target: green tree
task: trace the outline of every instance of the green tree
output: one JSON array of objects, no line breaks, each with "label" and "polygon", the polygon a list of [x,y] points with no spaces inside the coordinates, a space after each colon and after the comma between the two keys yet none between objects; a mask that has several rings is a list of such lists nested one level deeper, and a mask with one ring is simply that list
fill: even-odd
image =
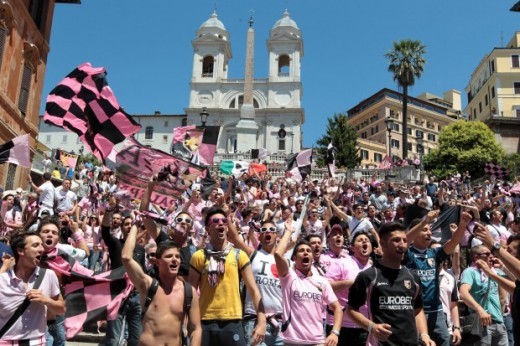
[{"label": "green tree", "polygon": [[420,78],[426,61],[423,56],[426,52],[426,47],[418,40],[403,40],[393,43],[393,49],[384,55],[389,61],[388,71],[393,74],[393,80],[397,82],[398,86],[402,89],[403,97],[402,109],[403,119],[402,126],[403,124],[402,135],[403,140],[402,147],[402,158],[408,158],[408,134],[407,130],[408,126],[407,112],[408,98],[408,90],[409,86],[413,86],[415,82],[415,78]]},{"label": "green tree", "polygon": [[513,154],[507,154],[502,161],[502,166],[510,170],[510,172],[509,179],[513,179],[518,176],[520,175],[520,154],[516,153],[511,153]]},{"label": "green tree", "polygon": [[325,165],[325,160],[327,153],[327,148],[331,140],[337,149],[335,155],[336,163],[336,167],[353,168],[361,163],[361,158],[358,151],[357,142],[358,135],[354,127],[353,127],[347,123],[348,117],[344,114],[335,114],[332,118],[328,118],[326,134],[321,137],[317,142],[317,150],[319,154],[317,161],[318,165],[322,166]]},{"label": "green tree", "polygon": [[431,151],[424,159],[426,169],[431,171],[435,175],[443,177],[456,171],[460,172],[469,171],[472,177],[477,178],[484,175],[484,167],[487,162],[495,162],[500,163],[505,156],[505,152],[501,145],[496,141],[493,133],[489,127],[482,122],[478,121],[468,121],[460,120],[443,128],[439,136],[439,143],[438,148]]}]

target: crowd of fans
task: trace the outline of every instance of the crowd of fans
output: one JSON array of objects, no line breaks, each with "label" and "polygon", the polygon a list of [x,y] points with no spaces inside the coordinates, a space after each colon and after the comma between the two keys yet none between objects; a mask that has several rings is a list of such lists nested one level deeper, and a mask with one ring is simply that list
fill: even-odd
[{"label": "crowd of fans", "polygon": [[[106,323],[106,345],[163,343],[159,336],[167,332],[150,327],[157,304],[151,309],[144,302],[162,298],[149,293],[157,279],[167,297],[170,291],[190,296],[188,304],[179,299],[179,322],[162,321],[180,327],[179,342],[191,339],[191,345],[238,345],[253,344],[276,345],[375,345],[379,343],[386,345],[514,345],[516,312],[515,283],[520,276],[520,195],[512,192],[512,183],[487,179],[480,184],[473,183],[467,172],[442,181],[431,178],[419,184],[398,184],[373,178],[330,178],[319,181],[276,178],[263,174],[223,177],[209,190],[196,183],[173,204],[165,207],[149,203],[156,181],[152,178],[142,199],[131,198],[120,189],[115,175],[85,162],[72,174],[67,170],[60,187],[55,188],[50,171],[43,174],[43,182],[36,184],[28,177],[29,189],[4,190],[0,226],[2,261],[1,275],[11,275],[19,257],[20,243],[12,244],[11,238],[23,232],[39,235],[45,255],[57,250],[97,273],[124,266],[135,287],[126,299],[116,319]],[[65,345],[63,316],[47,312],[46,345]],[[457,221],[449,225],[452,235],[447,239],[430,226],[444,213],[457,208]],[[13,340],[13,335],[28,341],[40,336],[37,331],[5,333],[1,340]],[[421,217],[406,221],[411,206],[420,207]],[[476,332],[467,324],[474,312],[481,329]],[[190,286],[186,289],[176,287],[176,277]],[[0,312],[0,324],[11,317]],[[169,290],[165,285],[172,274],[174,278]]]}]

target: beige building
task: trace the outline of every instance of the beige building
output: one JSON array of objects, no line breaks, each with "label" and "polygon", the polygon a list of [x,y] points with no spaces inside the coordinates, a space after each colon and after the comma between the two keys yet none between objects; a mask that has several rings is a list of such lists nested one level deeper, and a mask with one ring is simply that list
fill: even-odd
[{"label": "beige building", "polygon": [[515,153],[520,152],[520,58],[520,32],[516,32],[508,44],[504,47],[496,47],[482,59],[472,74],[466,90],[468,103],[464,111],[469,120],[480,120],[484,122],[492,129],[498,142],[502,144],[507,153]]},{"label": "beige building", "polygon": [[[365,168],[378,166],[390,147],[392,156],[402,156],[402,130],[402,93],[384,88],[347,111],[349,124],[355,128],[359,136],[358,144],[362,158],[361,166]],[[417,98],[409,96],[408,109],[408,144],[409,158],[419,157],[417,150],[417,139],[420,135],[423,140],[424,154],[428,154],[430,150],[437,147],[439,134],[443,127],[458,119],[461,113],[461,93],[453,89],[444,93],[443,97],[427,93],[422,94]],[[393,121],[393,128],[389,135],[385,122],[386,117],[391,117]]]},{"label": "beige building", "polygon": [[[0,0],[0,136],[0,143],[2,144],[22,134],[30,134],[30,146],[33,153],[38,132],[39,112],[47,59],[50,48],[49,42],[55,5],[57,3],[80,3],[80,0]],[[7,189],[19,186],[26,186],[26,177],[30,170],[8,163],[0,164],[0,185]]]}]

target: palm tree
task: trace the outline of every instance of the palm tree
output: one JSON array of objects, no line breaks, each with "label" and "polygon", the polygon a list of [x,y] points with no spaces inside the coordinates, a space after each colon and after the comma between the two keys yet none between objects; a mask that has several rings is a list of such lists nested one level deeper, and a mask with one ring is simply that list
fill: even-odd
[{"label": "palm tree", "polygon": [[426,61],[423,56],[426,52],[426,47],[418,40],[403,40],[393,43],[393,49],[384,55],[389,61],[388,71],[393,73],[393,80],[397,82],[403,93],[403,129],[402,158],[405,159],[408,155],[408,124],[407,114],[408,92],[408,87],[413,86],[415,82],[415,78],[420,78]]}]

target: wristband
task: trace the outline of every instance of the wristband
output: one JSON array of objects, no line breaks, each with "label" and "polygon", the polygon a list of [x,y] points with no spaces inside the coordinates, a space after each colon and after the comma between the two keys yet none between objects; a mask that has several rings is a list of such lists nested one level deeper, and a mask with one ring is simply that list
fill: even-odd
[{"label": "wristband", "polygon": [[460,331],[462,331],[461,327],[459,326],[453,326],[453,330],[458,329]]},{"label": "wristband", "polygon": [[339,337],[340,335],[340,331],[333,329],[331,330],[331,334],[333,334]]},{"label": "wristband", "polygon": [[372,333],[371,332],[375,324],[372,322],[370,322],[367,328],[368,333]]}]

